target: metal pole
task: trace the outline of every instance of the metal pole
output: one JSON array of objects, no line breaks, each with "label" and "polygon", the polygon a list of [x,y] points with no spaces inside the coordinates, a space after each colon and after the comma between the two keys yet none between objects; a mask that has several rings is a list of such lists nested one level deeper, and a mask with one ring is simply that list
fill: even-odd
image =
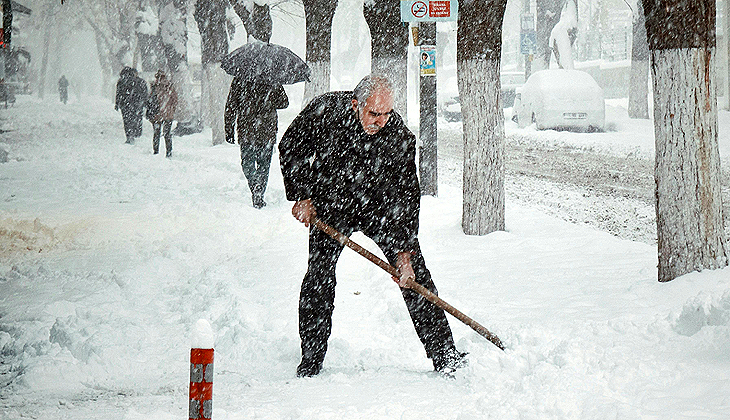
[{"label": "metal pole", "polygon": [[[525,71],[524,73],[525,81],[528,79],[532,72],[532,66],[533,54],[524,54],[524,67]],[[523,16],[531,14],[531,0],[523,0]],[[521,32],[522,30],[523,32],[526,28],[521,27]],[[521,26],[524,25],[521,20]]]},{"label": "metal pole", "polygon": [[[437,196],[438,192],[437,140],[437,98],[436,94],[437,80],[437,75],[424,75],[421,71],[420,80],[420,115],[419,136],[422,144],[419,151],[419,166],[421,194],[426,195]],[[418,44],[422,46],[431,46],[436,47],[436,22],[419,22]]]},{"label": "metal pole", "polygon": [[0,52],[3,56],[2,65],[3,65],[2,74],[2,80],[10,76],[9,72],[10,62],[9,57],[11,49],[12,21],[13,21],[12,4],[11,0],[3,0],[2,5],[3,19],[2,23],[3,31],[3,48]]}]

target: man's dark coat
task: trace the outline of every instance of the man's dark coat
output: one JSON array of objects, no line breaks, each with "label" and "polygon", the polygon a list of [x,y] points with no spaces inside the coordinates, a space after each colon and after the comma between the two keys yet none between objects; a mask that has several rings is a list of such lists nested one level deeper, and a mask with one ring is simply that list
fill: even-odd
[{"label": "man's dark coat", "polygon": [[399,115],[393,112],[386,125],[372,136],[366,134],[351,104],[353,92],[331,92],[313,99],[288,128],[279,145],[281,167],[288,201],[296,201],[311,198],[319,214],[332,212],[360,219],[365,223],[382,223],[381,230],[387,233],[395,250],[413,252],[417,237],[420,195],[415,163],[415,137],[408,129]]},{"label": "man's dark coat", "polygon": [[287,108],[289,104],[287,95],[281,85],[273,86],[257,83],[244,81],[236,77],[232,82],[225,108],[224,119],[226,140],[230,143],[234,142],[235,125],[237,125],[239,143],[247,143],[252,146],[262,148],[275,143],[278,123],[277,110]]},{"label": "man's dark coat", "polygon": [[[416,281],[433,293],[438,293],[423,259],[417,239],[420,195],[415,163],[415,137],[407,128],[398,114],[393,112],[386,125],[373,135],[366,134],[352,104],[353,92],[332,92],[315,98],[295,119],[285,133],[279,146],[281,166],[288,201],[311,199],[321,220],[348,235],[355,231],[361,231],[375,242],[391,264],[395,265],[398,252],[410,252]],[[323,363],[331,330],[335,288],[335,265],[344,246],[317,229],[310,227],[308,271],[302,282],[299,304],[299,331],[301,340],[302,362],[298,368],[298,376],[310,376],[318,373]],[[411,289],[400,289],[418,336],[437,370],[441,369],[457,353],[448,322],[443,311]]]}]

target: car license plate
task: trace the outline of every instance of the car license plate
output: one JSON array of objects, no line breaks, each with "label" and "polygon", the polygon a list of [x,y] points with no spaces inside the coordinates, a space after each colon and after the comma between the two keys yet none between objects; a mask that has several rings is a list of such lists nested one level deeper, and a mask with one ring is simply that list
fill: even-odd
[{"label": "car license plate", "polygon": [[587,113],[563,113],[563,117],[566,119],[586,119],[587,117]]}]

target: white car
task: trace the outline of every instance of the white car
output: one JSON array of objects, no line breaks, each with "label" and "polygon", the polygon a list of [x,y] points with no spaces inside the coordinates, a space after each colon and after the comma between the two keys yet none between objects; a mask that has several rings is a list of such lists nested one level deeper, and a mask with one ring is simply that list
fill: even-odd
[{"label": "white car", "polygon": [[532,74],[524,85],[517,90],[513,112],[513,118],[520,127],[526,127],[535,122],[537,129],[573,129],[589,131],[602,131],[605,126],[605,104],[603,91],[589,74],[578,70],[557,69],[541,70]]}]

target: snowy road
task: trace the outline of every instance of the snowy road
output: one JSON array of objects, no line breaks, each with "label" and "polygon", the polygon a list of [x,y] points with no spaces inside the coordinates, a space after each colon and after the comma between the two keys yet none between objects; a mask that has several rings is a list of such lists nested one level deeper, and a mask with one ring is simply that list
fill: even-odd
[{"label": "snowy road", "polygon": [[[506,142],[506,192],[508,199],[533,207],[537,207],[549,214],[574,223],[586,224],[608,232],[618,237],[652,244],[656,243],[656,229],[654,209],[654,189],[653,160],[644,153],[606,150],[560,142],[544,142],[545,132],[513,129],[508,131]],[[439,143],[440,169],[446,179],[456,181],[454,186],[460,188],[463,147],[461,124],[445,123],[440,131]],[[723,172],[723,198],[726,232],[730,237],[730,166],[724,161]],[[582,136],[576,133],[562,133],[563,136]],[[617,133],[593,134],[594,136],[617,135]],[[562,135],[553,131],[546,135]]]}]

